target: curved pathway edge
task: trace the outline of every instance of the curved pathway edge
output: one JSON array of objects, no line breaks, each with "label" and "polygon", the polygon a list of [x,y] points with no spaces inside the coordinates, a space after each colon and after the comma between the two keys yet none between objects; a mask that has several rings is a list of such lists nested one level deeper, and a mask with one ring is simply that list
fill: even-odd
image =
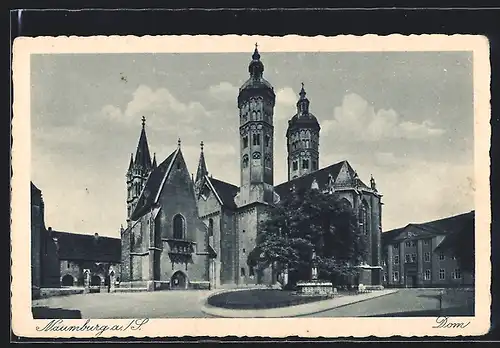
[{"label": "curved pathway edge", "polygon": [[304,304],[280,308],[249,310],[229,309],[211,306],[205,301],[201,311],[214,317],[225,318],[273,318],[298,317],[306,315],[318,313],[356,303],[395,293],[399,290],[397,289],[386,289],[374,291],[369,293],[350,296],[346,296],[320,301]]}]

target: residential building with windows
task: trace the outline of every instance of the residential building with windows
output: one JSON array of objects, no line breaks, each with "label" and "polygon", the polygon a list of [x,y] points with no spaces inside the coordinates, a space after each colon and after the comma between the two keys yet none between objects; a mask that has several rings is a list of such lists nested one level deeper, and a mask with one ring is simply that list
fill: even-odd
[{"label": "residential building with windows", "polygon": [[412,223],[404,227],[382,233],[382,247],[384,274],[383,278],[385,287],[443,287],[470,286],[474,284],[473,275],[461,269],[456,256],[448,250],[441,250],[440,245],[447,237],[461,230],[465,226],[470,225],[474,218],[474,211],[471,212],[429,222],[416,224]]}]

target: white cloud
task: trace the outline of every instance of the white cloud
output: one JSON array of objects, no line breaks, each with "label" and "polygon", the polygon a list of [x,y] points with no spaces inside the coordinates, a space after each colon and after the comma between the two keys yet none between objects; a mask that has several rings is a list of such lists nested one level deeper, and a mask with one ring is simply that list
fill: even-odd
[{"label": "white cloud", "polygon": [[210,95],[220,101],[227,102],[235,102],[237,97],[239,88],[235,86],[228,82],[221,82],[221,83],[209,87],[208,91]]},{"label": "white cloud", "polygon": [[195,121],[201,120],[210,116],[210,112],[206,110],[200,102],[196,101],[184,103],[175,97],[170,91],[165,88],[161,88],[154,90],[147,86],[141,84],[133,94],[132,99],[123,110],[113,105],[105,105],[100,111],[99,115],[112,122],[121,122],[127,125],[138,124],[142,116],[146,117],[148,125],[158,130],[167,131],[179,134],[193,133],[191,125]]},{"label": "white cloud", "polygon": [[297,94],[293,90],[293,89],[289,87],[284,88],[280,89],[276,92],[276,102],[274,112],[274,117],[277,122],[290,119],[296,112],[296,103],[298,98]]},{"label": "white cloud", "polygon": [[321,122],[322,130],[323,134],[332,133],[340,139],[345,140],[373,141],[390,138],[412,139],[416,139],[442,135],[445,131],[443,129],[435,128],[432,122],[428,120],[418,123],[410,121],[402,121],[396,111],[392,109],[387,110],[383,109],[376,110],[364,99],[360,96],[352,93],[345,96],[343,100],[342,105],[334,108],[334,116],[333,120],[325,120]]}]

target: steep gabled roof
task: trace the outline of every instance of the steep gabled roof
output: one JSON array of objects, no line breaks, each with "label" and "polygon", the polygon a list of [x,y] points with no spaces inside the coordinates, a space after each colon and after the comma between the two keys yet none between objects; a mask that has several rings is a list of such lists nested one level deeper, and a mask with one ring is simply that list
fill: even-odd
[{"label": "steep gabled roof", "polygon": [[236,209],[236,205],[234,201],[234,198],[239,191],[238,187],[232,184],[207,176],[207,180],[211,183],[216,192],[218,196],[222,200],[222,204],[227,207],[231,209]]},{"label": "steep gabled roof", "polygon": [[79,234],[57,231],[52,231],[52,236],[57,238],[57,242],[59,249],[59,258],[63,260],[91,261],[100,262],[120,262],[121,258],[121,240],[118,238],[114,238],[92,235]]},{"label": "steep gabled roof", "polygon": [[150,173],[147,180],[143,190],[140,196],[137,204],[131,216],[131,220],[136,220],[146,212],[156,201],[159,193],[170,171],[173,162],[174,162],[177,155],[180,151],[180,147],[172,153],[156,168]]}]

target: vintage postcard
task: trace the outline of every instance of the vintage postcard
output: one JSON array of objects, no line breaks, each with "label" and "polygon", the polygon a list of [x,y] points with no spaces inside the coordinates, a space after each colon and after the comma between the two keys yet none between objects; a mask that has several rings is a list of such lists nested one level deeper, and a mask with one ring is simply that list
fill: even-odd
[{"label": "vintage postcard", "polygon": [[269,337],[464,336],[485,334],[490,328],[490,68],[488,39],[471,35],[284,37],[230,35],[226,36],[90,37],[44,37],[15,39],[13,50],[14,109],[12,163],[12,323],[15,334],[26,337],[51,338],[226,336]]}]

